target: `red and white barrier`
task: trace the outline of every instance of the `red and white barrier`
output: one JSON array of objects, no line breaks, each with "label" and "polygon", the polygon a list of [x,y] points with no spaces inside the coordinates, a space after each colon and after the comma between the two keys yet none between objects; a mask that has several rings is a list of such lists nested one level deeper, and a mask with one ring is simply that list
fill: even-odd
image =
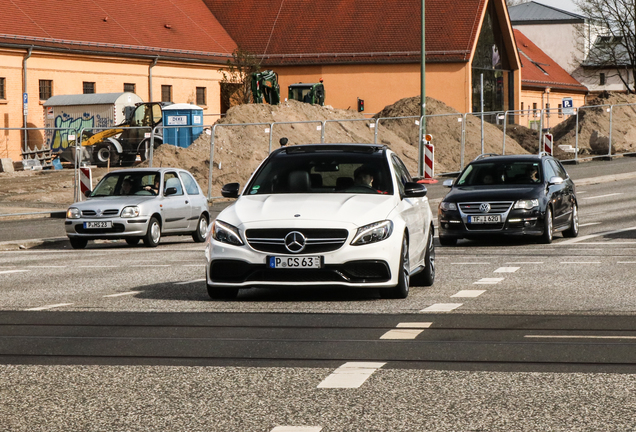
[{"label": "red and white barrier", "polygon": [[548,154],[552,156],[553,154],[553,135],[549,133],[545,133],[547,134],[544,134],[543,143],[543,147],[544,147],[543,151]]},{"label": "red and white barrier", "polygon": [[424,147],[424,155],[425,153],[424,162],[424,180],[432,180],[434,177],[434,146],[428,142]]},{"label": "red and white barrier", "polygon": [[80,167],[79,169],[80,187],[80,191],[82,197],[86,191],[92,190],[92,175],[90,167]]}]

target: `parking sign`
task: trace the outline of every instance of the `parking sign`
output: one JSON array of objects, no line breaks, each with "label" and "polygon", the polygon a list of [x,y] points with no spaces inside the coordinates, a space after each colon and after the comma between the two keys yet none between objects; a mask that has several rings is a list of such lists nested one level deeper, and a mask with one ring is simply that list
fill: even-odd
[{"label": "parking sign", "polygon": [[572,98],[570,97],[566,97],[562,99],[562,108],[563,114],[568,115],[574,115],[573,102]]}]

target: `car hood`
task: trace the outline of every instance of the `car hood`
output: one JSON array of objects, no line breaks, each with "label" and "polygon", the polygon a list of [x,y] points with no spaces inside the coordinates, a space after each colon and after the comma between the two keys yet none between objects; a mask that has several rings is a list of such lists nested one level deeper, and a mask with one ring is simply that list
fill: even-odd
[{"label": "car hood", "polygon": [[359,226],[386,219],[391,210],[396,206],[396,197],[392,195],[341,194],[280,194],[276,195],[242,196],[230,207],[226,208],[217,218],[238,227],[244,224],[261,222],[265,224],[269,222],[292,221],[296,224],[308,221],[333,222],[344,222]]},{"label": "car hood", "polygon": [[69,207],[74,207],[80,209],[92,209],[99,207],[103,209],[110,208],[122,208],[126,206],[131,206],[140,205],[157,197],[153,196],[140,196],[131,195],[127,196],[99,197],[92,198],[88,198],[84,201],[74,203]]},{"label": "car hood", "polygon": [[542,185],[536,186],[525,186],[495,186],[491,187],[477,186],[453,187],[444,199],[444,201],[457,202],[490,201],[514,201],[520,199],[537,199],[541,196],[543,187]]}]

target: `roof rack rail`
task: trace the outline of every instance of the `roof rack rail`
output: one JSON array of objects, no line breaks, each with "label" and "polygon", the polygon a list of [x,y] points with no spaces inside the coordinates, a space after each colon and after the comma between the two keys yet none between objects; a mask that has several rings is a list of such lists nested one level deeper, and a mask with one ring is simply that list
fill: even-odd
[{"label": "roof rack rail", "polygon": [[473,160],[475,161],[488,157],[496,156],[500,156],[500,154],[494,153],[484,153],[479,155]]}]

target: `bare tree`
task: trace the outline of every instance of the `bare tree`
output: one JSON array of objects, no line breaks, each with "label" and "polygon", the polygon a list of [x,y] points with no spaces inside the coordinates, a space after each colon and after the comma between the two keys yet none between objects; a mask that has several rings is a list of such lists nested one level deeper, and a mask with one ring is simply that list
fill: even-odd
[{"label": "bare tree", "polygon": [[260,70],[259,62],[255,55],[238,47],[232,54],[232,59],[227,61],[227,67],[224,69],[219,69],[223,77],[220,83],[222,105],[227,109],[235,105],[244,104],[249,104],[252,100],[251,85],[251,74]]},{"label": "bare tree", "polygon": [[590,48],[586,59],[581,62],[581,66],[589,72],[594,73],[604,70],[608,77],[618,77],[629,94],[636,92],[634,81],[636,69],[636,33],[635,29],[636,11],[636,0],[575,0],[575,2],[584,15],[588,17],[589,21],[601,27],[603,31]]}]

